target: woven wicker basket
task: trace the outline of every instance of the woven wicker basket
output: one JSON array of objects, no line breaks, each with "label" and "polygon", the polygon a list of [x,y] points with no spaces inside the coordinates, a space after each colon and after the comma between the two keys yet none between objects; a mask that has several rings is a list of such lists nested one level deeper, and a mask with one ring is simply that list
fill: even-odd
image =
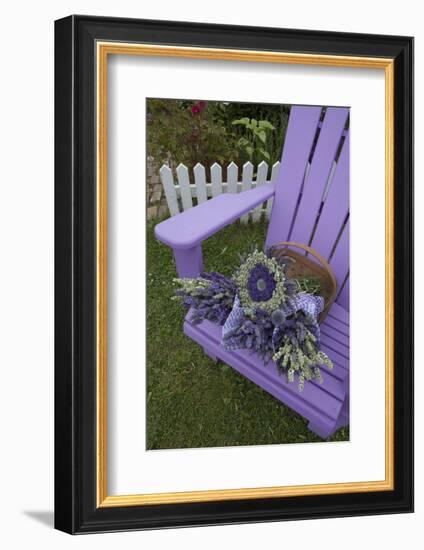
[{"label": "woven wicker basket", "polygon": [[[285,241],[274,244],[272,248],[272,255],[275,257],[285,256],[290,258],[294,261],[289,262],[287,266],[287,277],[295,279],[304,277],[308,278],[312,277],[318,279],[321,289],[320,294],[324,298],[325,306],[318,319],[319,323],[323,321],[335,299],[337,290],[337,282],[333,270],[325,259],[313,248],[303,244],[294,242]],[[307,255],[290,249],[289,247],[294,247],[307,252]]]}]

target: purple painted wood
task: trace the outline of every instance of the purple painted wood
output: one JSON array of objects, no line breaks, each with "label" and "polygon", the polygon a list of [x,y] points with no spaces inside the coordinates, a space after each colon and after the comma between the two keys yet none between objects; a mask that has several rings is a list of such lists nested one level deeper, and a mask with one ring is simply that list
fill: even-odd
[{"label": "purple painted wood", "polygon": [[[346,369],[342,367],[336,363],[334,363],[332,369],[330,369],[326,366],[324,364],[321,368],[321,372],[325,381],[324,383],[326,383],[326,376],[332,377],[337,379],[340,382],[344,381],[346,377]],[[313,383],[319,383],[314,381]]]},{"label": "purple painted wood", "polygon": [[[337,165],[320,217],[311,245],[314,248],[320,252],[328,260],[347,215],[349,211],[349,134],[345,139]],[[336,277],[339,281],[340,273],[335,273]]]},{"label": "purple painted wood", "polygon": [[346,349],[346,353],[348,353],[349,343],[349,326],[335,317],[343,310],[335,303],[332,308],[332,315],[328,315],[321,325],[321,331],[324,339],[324,343],[322,349],[330,356],[334,363],[334,367],[331,371],[324,365],[321,370],[327,372],[341,381],[348,379],[349,370],[348,372],[349,363],[344,356],[325,346],[325,342],[332,346],[332,339],[344,345]]},{"label": "purple painted wood", "polygon": [[321,347],[324,352],[330,357],[334,364],[337,364],[338,366],[347,370],[349,369],[349,360],[346,356],[339,353],[337,349],[335,349],[334,343],[331,338],[327,338],[324,334],[321,339]]},{"label": "purple painted wood", "polygon": [[303,190],[302,196],[290,238],[291,241],[309,244],[321,204],[324,192],[333,164],[343,132],[349,111],[347,108],[328,108],[324,117],[317,144],[313,157],[311,167],[306,181]]},{"label": "purple painted wood", "polygon": [[349,394],[347,391],[347,398],[346,398],[342,408],[341,414],[340,414],[338,422],[335,427],[335,431],[336,431],[340,428],[349,424],[350,404]]},{"label": "purple painted wood", "polygon": [[274,363],[269,363],[266,367],[257,354],[252,354],[246,350],[226,351],[220,344],[222,328],[206,320],[199,325],[191,325],[189,311],[184,324],[184,333],[201,345],[208,354],[221,360],[264,389],[269,393],[309,420],[311,429],[321,437],[326,438],[332,434],[337,426],[341,425],[341,416],[347,397],[346,389],[341,381],[325,375],[325,383],[321,385],[314,383],[306,384],[303,392],[298,392],[296,380],[292,383],[286,382],[285,377],[279,373]]},{"label": "purple painted wood", "polygon": [[329,331],[331,330],[327,327],[323,327],[321,331],[321,341],[326,345],[330,347],[333,351],[337,352],[340,356],[345,358],[348,363],[349,360],[349,350],[348,343],[341,343],[334,338],[334,334]]},{"label": "purple painted wood", "polygon": [[340,332],[349,336],[349,326],[348,326],[336,319],[330,315],[327,315],[327,316],[324,322],[327,325]]},{"label": "purple painted wood", "polygon": [[276,184],[276,189],[266,242],[267,248],[276,242],[288,240],[290,230],[304,178],[306,167],[313,143],[322,109],[318,107],[293,106],[291,109],[279,174]]},{"label": "purple painted wood", "polygon": [[348,309],[350,300],[349,299],[349,290],[350,288],[349,283],[350,279],[348,278],[337,299],[338,304],[346,309]]},{"label": "purple painted wood", "polygon": [[191,249],[227,225],[235,221],[258,205],[264,202],[273,196],[275,191],[275,183],[270,183],[239,194],[228,193],[220,195],[195,207],[183,212],[160,223],[155,228],[155,235],[158,240],[176,249]]},{"label": "purple painted wood", "polygon": [[273,196],[275,189],[275,183],[270,183],[240,194],[223,194],[214,198],[156,225],[155,230],[155,235],[157,239],[173,248],[178,275],[182,277],[197,277],[203,269],[201,242],[225,226],[233,222],[256,206]]},{"label": "purple painted wood", "polygon": [[347,310],[341,306],[336,303],[334,303],[329,312],[327,318],[332,317],[342,323],[348,326],[349,326],[349,314]]},{"label": "purple painted wood", "polygon": [[198,277],[203,270],[202,250],[200,245],[199,245],[189,249],[179,249],[175,248],[173,249],[176,266],[179,277],[184,278],[193,278]]},{"label": "purple painted wood", "polygon": [[[344,227],[343,232],[337,244],[332,257],[329,262],[336,276],[339,292],[349,273],[349,264],[350,250],[349,246],[350,228],[349,219]],[[336,300],[344,309],[349,310],[349,299],[348,293],[344,296],[338,296]]]},{"label": "purple painted wood", "polygon": [[334,329],[329,325],[325,323],[324,322],[321,326],[321,331],[323,334],[331,336],[331,337],[334,341],[338,342],[346,348],[349,348],[349,336],[343,334],[339,331]]}]

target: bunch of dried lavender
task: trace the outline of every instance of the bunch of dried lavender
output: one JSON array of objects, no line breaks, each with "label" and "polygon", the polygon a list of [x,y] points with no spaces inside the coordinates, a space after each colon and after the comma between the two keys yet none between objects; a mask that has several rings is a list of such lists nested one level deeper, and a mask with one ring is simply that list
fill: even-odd
[{"label": "bunch of dried lavender", "polygon": [[174,297],[180,300],[184,306],[192,310],[192,322],[197,325],[206,319],[223,327],[222,342],[226,350],[246,349],[258,354],[265,364],[272,359],[276,362],[278,369],[286,374],[289,382],[293,382],[298,374],[298,388],[303,391],[305,380],[317,379],[323,381],[319,367],[325,364],[332,369],[332,363],[325,353],[320,351],[320,331],[314,311],[319,307],[319,297],[314,299],[312,295],[319,292],[319,281],[305,278],[299,280],[289,279],[285,276],[287,263],[293,261],[291,257],[281,256],[274,258],[255,250],[247,256],[232,278],[228,278],[216,272],[202,273],[200,277],[193,279],[173,279],[178,286]]},{"label": "bunch of dried lavender", "polygon": [[320,345],[320,333],[318,323],[302,312],[298,312],[286,320],[274,333],[273,342],[276,350],[272,358],[276,363],[278,368],[287,375],[287,379],[290,383],[294,381],[295,374],[298,374],[298,385],[299,391],[303,391],[305,380],[315,379],[322,383],[322,375],[319,367],[325,364],[331,369],[333,365],[331,361],[326,354],[319,349]]},{"label": "bunch of dried lavender", "polygon": [[266,311],[260,309],[256,309],[254,317],[245,313],[240,309],[237,322],[233,329],[226,334],[223,343],[227,350],[245,349],[258,353],[265,364],[270,360],[274,351],[272,341],[273,332],[275,328],[270,316]]},{"label": "bunch of dried lavender", "polygon": [[191,308],[193,314],[191,320],[194,324],[198,324],[206,319],[219,325],[223,325],[231,311],[236,293],[236,287],[232,280],[217,272],[203,273],[199,278],[191,279],[187,278],[179,279],[174,279],[174,283],[180,286],[175,293],[175,298],[181,301],[186,308]]}]

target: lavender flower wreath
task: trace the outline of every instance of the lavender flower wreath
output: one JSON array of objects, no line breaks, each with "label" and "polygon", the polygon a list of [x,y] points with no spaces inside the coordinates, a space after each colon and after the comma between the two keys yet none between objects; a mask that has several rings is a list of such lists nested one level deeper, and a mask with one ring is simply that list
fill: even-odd
[{"label": "lavender flower wreath", "polygon": [[280,371],[286,374],[287,381],[292,382],[297,379],[299,391],[303,390],[305,382],[314,379],[323,382],[320,366],[327,365],[330,369],[334,366],[327,355],[320,350],[320,332],[318,317],[324,306],[324,299],[317,294],[319,287],[314,280],[309,286],[306,280],[298,281],[286,277],[286,258],[276,258],[256,250],[244,259],[239,267],[231,278],[215,272],[202,274],[197,278],[174,279],[178,287],[175,293],[175,298],[192,311],[192,323],[197,324],[207,320],[222,326],[222,345],[226,350],[246,349],[259,354],[266,365],[272,358]]}]

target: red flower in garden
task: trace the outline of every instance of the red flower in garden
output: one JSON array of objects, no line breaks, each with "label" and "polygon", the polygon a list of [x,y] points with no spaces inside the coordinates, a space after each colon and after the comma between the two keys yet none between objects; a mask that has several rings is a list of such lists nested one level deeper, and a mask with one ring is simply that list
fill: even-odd
[{"label": "red flower in garden", "polygon": [[200,101],[196,103],[191,107],[192,114],[197,114],[201,113],[206,106],[207,102],[205,101]]}]

